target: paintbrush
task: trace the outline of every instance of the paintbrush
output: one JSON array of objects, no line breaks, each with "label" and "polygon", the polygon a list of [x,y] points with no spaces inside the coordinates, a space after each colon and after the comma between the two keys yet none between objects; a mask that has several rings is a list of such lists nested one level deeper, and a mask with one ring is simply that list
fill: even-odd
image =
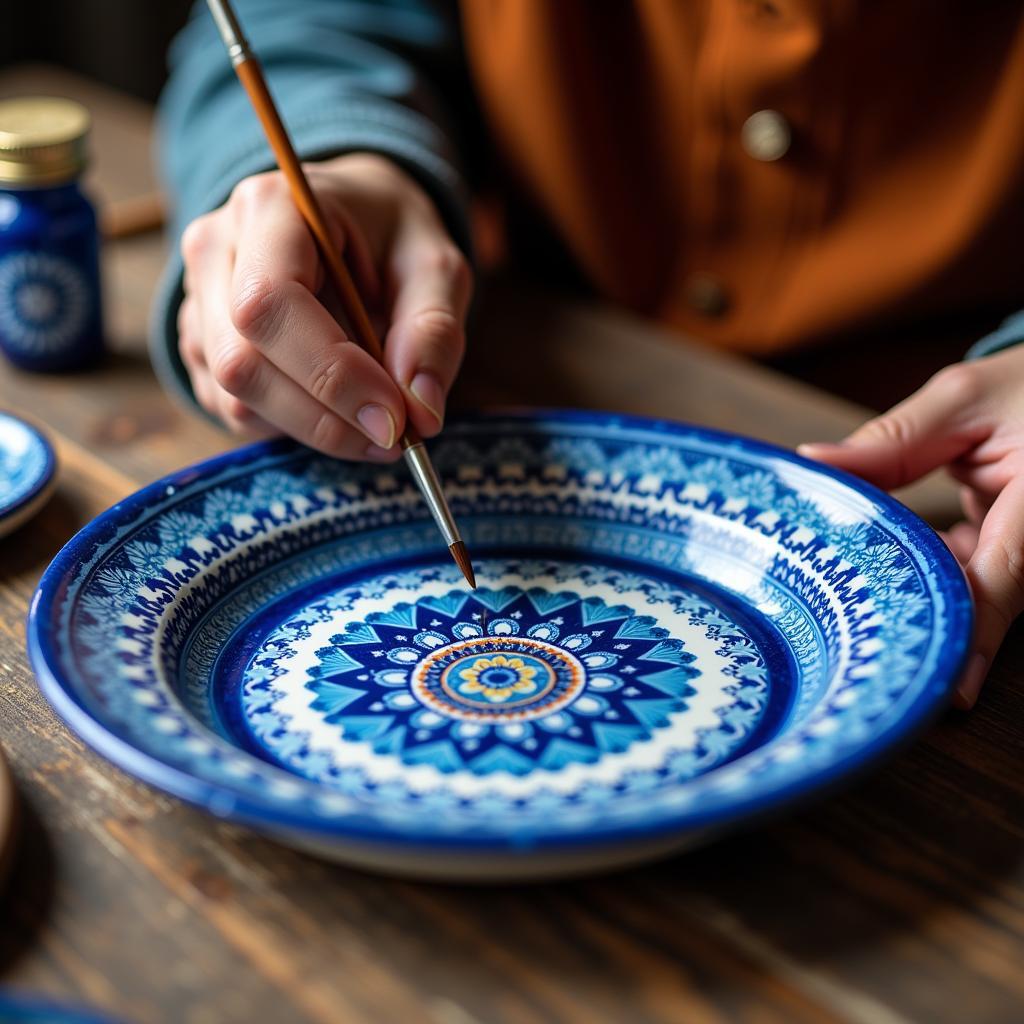
[{"label": "paintbrush", "polygon": [[[329,279],[337,294],[356,342],[380,362],[383,354],[382,348],[342,257],[333,247],[321,208],[311,188],[266,84],[260,65],[251,49],[229,0],[206,0],[237,75],[244,88],[260,121],[279,167],[288,183],[293,200],[313,235]],[[438,477],[421,438],[408,426],[399,441],[404,458],[455,561],[470,586],[475,588],[475,577],[468,553],[449,508]]]}]

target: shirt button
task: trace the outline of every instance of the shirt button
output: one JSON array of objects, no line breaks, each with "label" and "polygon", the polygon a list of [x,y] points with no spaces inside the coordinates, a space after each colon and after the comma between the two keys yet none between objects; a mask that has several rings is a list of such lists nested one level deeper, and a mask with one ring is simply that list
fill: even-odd
[{"label": "shirt button", "polygon": [[748,117],[741,128],[741,142],[747,154],[758,161],[769,162],[777,160],[786,154],[790,147],[792,139],[790,127],[783,115],[773,110],[761,110]]},{"label": "shirt button", "polygon": [[684,297],[686,302],[696,311],[705,315],[717,317],[725,313],[729,304],[728,295],[724,286],[716,276],[701,272],[690,276],[684,287]]},{"label": "shirt button", "polygon": [[772,20],[778,18],[781,12],[776,4],[771,0],[744,0],[743,5],[743,9],[750,17],[763,20]]}]

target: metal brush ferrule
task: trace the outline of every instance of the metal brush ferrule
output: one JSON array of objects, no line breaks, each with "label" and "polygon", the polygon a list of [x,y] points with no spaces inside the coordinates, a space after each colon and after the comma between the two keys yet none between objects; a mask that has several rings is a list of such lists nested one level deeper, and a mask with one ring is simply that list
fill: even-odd
[{"label": "metal brush ferrule", "polygon": [[236,66],[254,58],[247,39],[229,0],[207,0],[208,7],[230,57],[232,64]]},{"label": "metal brush ferrule", "polygon": [[443,494],[441,484],[423,442],[418,442],[404,448],[403,455],[416,483],[421,491],[446,545],[450,546],[462,540]]}]

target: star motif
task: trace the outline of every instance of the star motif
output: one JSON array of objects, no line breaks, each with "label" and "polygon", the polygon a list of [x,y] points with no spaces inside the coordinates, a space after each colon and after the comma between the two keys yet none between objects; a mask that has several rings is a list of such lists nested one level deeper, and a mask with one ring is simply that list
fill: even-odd
[{"label": "star motif", "polygon": [[[550,746],[560,761],[590,761],[589,747],[641,743],[663,723],[649,720],[633,699],[649,693],[645,673],[654,670],[640,658],[669,662],[677,648],[659,643],[658,636],[616,634],[617,624],[595,628],[593,622],[611,618],[598,598],[568,606],[563,615],[535,615],[523,600],[519,611],[502,609],[503,619],[479,606],[459,607],[459,614],[442,619],[428,597],[417,609],[416,622],[408,636],[392,631],[401,628],[399,616],[369,615],[367,624],[347,624],[344,638],[354,650],[317,649],[321,666],[310,670],[309,688],[317,694],[312,708],[332,718],[340,700],[348,697],[349,715],[372,714],[382,727],[373,740],[383,752],[407,765],[433,764],[445,772],[463,769],[480,777],[507,770],[511,755],[508,746],[537,764]],[[587,689],[587,678],[571,677],[561,663],[574,664],[568,652],[590,649],[590,654],[577,655],[590,667],[617,665],[607,673],[596,673],[597,689],[608,692],[575,702],[575,697]],[[349,679],[360,679],[362,698],[337,689],[336,673],[353,669]],[[376,627],[388,646],[375,650],[358,641]],[[493,745],[506,745],[504,757],[478,757]],[[614,737],[602,737],[600,723],[615,724]],[[681,700],[662,700],[662,706],[686,706]],[[556,710],[560,711],[548,728],[544,718]],[[400,667],[378,665],[386,657]],[[568,745],[558,748],[558,733]],[[266,699],[253,690],[253,700]],[[362,666],[351,664],[362,655]]]}]

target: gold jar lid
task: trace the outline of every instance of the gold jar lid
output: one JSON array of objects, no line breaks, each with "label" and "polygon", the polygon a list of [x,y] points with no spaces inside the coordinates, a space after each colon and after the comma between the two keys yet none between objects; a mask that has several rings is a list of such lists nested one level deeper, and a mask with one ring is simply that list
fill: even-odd
[{"label": "gold jar lid", "polygon": [[31,97],[0,101],[0,184],[28,187],[55,184],[72,180],[82,171],[86,162],[86,140],[90,125],[89,112],[80,104],[71,100],[53,97]]}]

